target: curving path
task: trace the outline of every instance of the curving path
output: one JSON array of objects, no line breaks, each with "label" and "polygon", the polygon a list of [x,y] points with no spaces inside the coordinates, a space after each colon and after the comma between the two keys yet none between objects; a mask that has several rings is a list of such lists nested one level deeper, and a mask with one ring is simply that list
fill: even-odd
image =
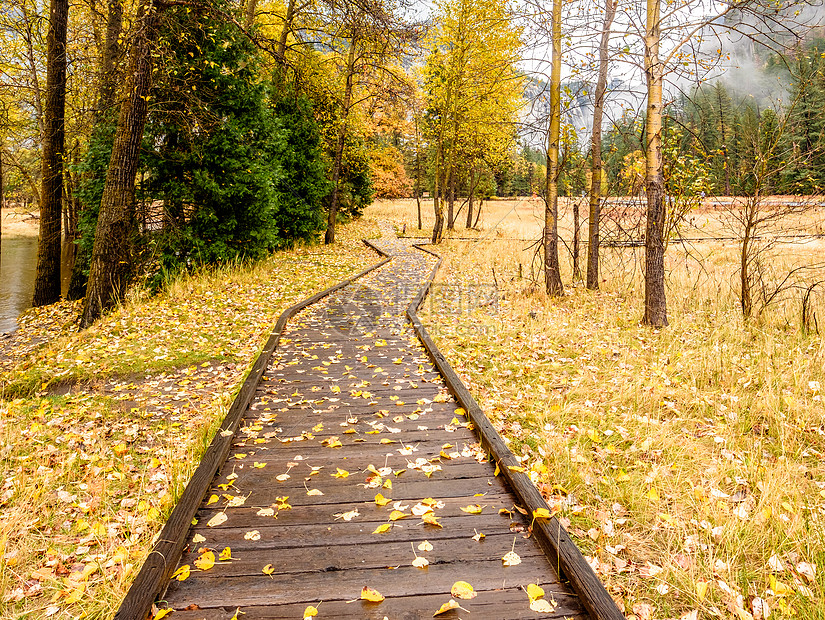
[{"label": "curving path", "polygon": [[[157,607],[175,609],[174,620],[212,618],[303,618],[308,606],[317,608],[319,618],[429,618],[451,599],[451,589],[456,581],[469,582],[477,595],[470,599],[453,598],[462,606],[439,618],[575,618],[588,616],[576,595],[564,584],[528,530],[532,522],[513,507],[518,503],[477,442],[472,426],[443,383],[409,324],[404,311],[426,281],[436,260],[386,232],[377,245],[392,260],[315,304],[291,320],[265,370],[235,434],[229,452],[198,509],[176,574],[161,597]],[[542,587],[545,613],[533,612],[525,589],[530,583]],[[385,600],[373,603],[360,598],[365,587],[378,591]]]}]

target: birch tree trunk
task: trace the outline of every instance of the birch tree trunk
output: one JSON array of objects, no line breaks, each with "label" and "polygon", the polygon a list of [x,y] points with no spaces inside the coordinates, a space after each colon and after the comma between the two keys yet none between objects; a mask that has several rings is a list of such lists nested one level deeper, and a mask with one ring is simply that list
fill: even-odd
[{"label": "birch tree trunk", "polygon": [[599,69],[594,103],[593,122],[591,137],[591,183],[589,201],[588,248],[587,264],[586,287],[596,291],[599,287],[599,271],[600,220],[602,184],[602,160],[601,156],[602,140],[602,122],[608,70],[608,52],[610,33],[617,6],[617,0],[605,0],[605,15],[599,49]]},{"label": "birch tree trunk", "polygon": [[42,157],[42,187],[40,209],[40,225],[33,305],[40,306],[54,303],[59,300],[61,289],[60,267],[61,249],[61,226],[63,183],[63,164],[65,145],[65,109],[66,87],[66,39],[69,5],[68,0],[52,0],[50,7],[50,23],[47,40],[47,70]]},{"label": "birch tree trunk", "polygon": [[558,253],[558,183],[559,161],[560,119],[561,47],[561,0],[554,0],[552,11],[552,45],[553,49],[550,88],[551,109],[548,136],[548,161],[546,181],[546,196],[544,238],[544,261],[546,294],[554,297],[563,295],[563,286],[561,280]]},{"label": "birch tree trunk", "polygon": [[646,11],[645,55],[645,70],[647,86],[646,141],[646,186],[647,208],[645,247],[645,309],[643,323],[655,327],[668,326],[664,275],[664,244],[665,194],[662,149],[662,101],[663,69],[659,55],[660,37],[660,0],[647,0]]}]

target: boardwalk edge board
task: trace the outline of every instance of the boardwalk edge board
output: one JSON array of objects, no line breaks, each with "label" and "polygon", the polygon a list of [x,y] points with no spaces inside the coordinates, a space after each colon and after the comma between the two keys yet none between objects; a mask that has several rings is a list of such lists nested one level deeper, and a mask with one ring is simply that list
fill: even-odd
[{"label": "boardwalk edge board", "polygon": [[[515,457],[455,371],[440,351],[419,319],[417,312],[428,294],[443,259],[437,254],[419,244],[412,244],[418,249],[436,257],[437,261],[423,287],[413,299],[406,312],[416,334],[451,392],[467,413],[468,420],[472,422],[484,448],[497,464],[500,472],[524,508],[532,515],[536,509],[550,509],[538,490],[526,474],[509,468],[522,465]],[[533,534],[548,558],[562,576],[568,580],[593,620],[624,620],[624,616],[592,568],[560,522],[553,516],[549,519],[539,518],[533,520]]]},{"label": "boardwalk edge board", "polygon": [[114,617],[117,620],[143,620],[150,616],[152,607],[157,597],[166,587],[187,543],[187,535],[193,519],[219,467],[225,462],[243,415],[251,401],[265,369],[279,342],[288,321],[300,311],[388,263],[391,259],[386,253],[368,240],[362,241],[384,259],[355,275],[288,308],[279,317],[273,331],[246,378],[195,471],[186,486],[154,545]]}]

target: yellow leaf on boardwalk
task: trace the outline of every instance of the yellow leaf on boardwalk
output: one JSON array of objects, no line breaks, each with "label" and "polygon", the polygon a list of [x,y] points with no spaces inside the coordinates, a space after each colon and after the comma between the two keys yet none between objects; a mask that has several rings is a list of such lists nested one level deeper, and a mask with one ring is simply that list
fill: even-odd
[{"label": "yellow leaf on boardwalk", "polygon": [[465,581],[456,581],[451,588],[451,596],[457,598],[469,600],[476,597],[477,593],[473,589],[472,585]]},{"label": "yellow leaf on boardwalk", "polygon": [[362,590],[360,598],[367,601],[374,602],[380,602],[386,599],[376,590],[365,585]]},{"label": "yellow leaf on boardwalk", "polygon": [[429,561],[425,558],[420,556],[418,556],[413,560],[412,564],[414,567],[423,569],[429,565]]},{"label": "yellow leaf on boardwalk", "polygon": [[395,521],[410,516],[409,514],[405,513],[403,511],[395,510],[394,510],[390,513],[389,518],[391,521]]},{"label": "yellow leaf on boardwalk", "polygon": [[206,551],[197,558],[194,562],[195,566],[199,569],[205,571],[210,570],[215,564],[215,554],[211,551]]},{"label": "yellow leaf on boardwalk", "polygon": [[385,523],[380,525],[371,533],[376,534],[378,534],[385,533],[391,529],[391,524],[387,523]]},{"label": "yellow leaf on boardwalk", "polygon": [[188,564],[180,567],[173,573],[172,578],[180,581],[185,581],[190,575],[190,567]]},{"label": "yellow leaf on boardwalk", "polygon": [[479,504],[473,504],[465,507],[460,507],[460,510],[466,513],[471,514],[480,514],[484,508]]},{"label": "yellow leaf on boardwalk", "polygon": [[233,559],[231,556],[231,548],[227,546],[220,553],[218,559],[220,561],[228,561]]},{"label": "yellow leaf on boardwalk", "polygon": [[540,518],[544,518],[548,519],[552,516],[550,512],[547,508],[538,508],[533,511],[533,519]]},{"label": "yellow leaf on boardwalk", "polygon": [[430,542],[425,540],[417,546],[418,550],[427,552],[433,550],[433,546]]},{"label": "yellow leaf on boardwalk", "polygon": [[274,565],[270,564],[265,565],[262,570],[263,574],[271,576],[275,571]]},{"label": "yellow leaf on boardwalk", "polygon": [[521,563],[521,557],[513,551],[506,553],[502,558],[503,565],[507,567],[517,565]]},{"label": "yellow leaf on boardwalk", "polygon": [[438,521],[438,517],[437,517],[432,513],[428,513],[423,515],[422,516],[422,521],[427,524],[441,528],[443,528],[442,524]]},{"label": "yellow leaf on boardwalk", "polygon": [[391,499],[384,497],[381,493],[377,493],[379,494],[376,494],[374,500],[377,505],[381,507],[382,507],[386,505],[392,501]]},{"label": "yellow leaf on boardwalk", "polygon": [[535,612],[540,613],[552,613],[555,611],[557,604],[553,601],[548,601],[544,599],[539,599],[530,601],[530,609]]},{"label": "yellow leaf on boardwalk", "polygon": [[160,620],[170,614],[174,612],[175,610],[171,608],[165,608],[167,609],[162,609],[157,612],[158,613],[154,615],[152,620]]},{"label": "yellow leaf on boardwalk", "polygon": [[442,605],[433,615],[433,617],[446,613],[452,610],[460,608],[460,605],[454,599],[450,599],[450,600]]},{"label": "yellow leaf on boardwalk", "polygon": [[341,478],[345,478],[349,476],[349,472],[346,470],[340,468],[336,468],[336,473],[330,475],[334,476],[332,477]]},{"label": "yellow leaf on boardwalk", "polygon": [[215,515],[207,522],[207,526],[211,527],[215,527],[220,525],[227,521],[227,517],[225,513],[222,512]]},{"label": "yellow leaf on boardwalk", "polygon": [[315,607],[310,605],[305,608],[304,613],[304,620],[308,618],[314,617],[318,615],[318,609]]},{"label": "yellow leaf on boardwalk", "polygon": [[531,601],[543,598],[545,594],[544,590],[536,584],[529,584],[525,589],[527,594]]}]

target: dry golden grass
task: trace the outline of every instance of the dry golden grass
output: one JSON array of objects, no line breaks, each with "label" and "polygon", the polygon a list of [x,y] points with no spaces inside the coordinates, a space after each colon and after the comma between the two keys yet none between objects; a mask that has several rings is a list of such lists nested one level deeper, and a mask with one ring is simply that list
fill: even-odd
[{"label": "dry golden grass", "polygon": [[[589,292],[577,283],[562,300],[547,299],[529,278],[533,250],[521,243],[487,237],[484,241],[448,241],[436,249],[445,260],[434,295],[421,312],[436,340],[513,449],[530,467],[532,476],[628,615],[638,618],[760,618],[803,618],[825,618],[825,554],[823,520],[825,513],[825,433],[822,388],[825,384],[825,346],[820,336],[799,330],[799,297],[794,291],[767,309],[757,320],[743,321],[736,296],[736,245],[700,243],[686,251],[674,244],[668,254],[669,327],[658,331],[639,325],[644,297],[637,248],[605,251],[600,292]],[[820,261],[821,248],[785,245],[773,265],[779,274],[791,265]],[[399,221],[400,208],[370,210],[371,216],[387,213]],[[497,290],[498,306],[485,304],[492,287]],[[825,299],[817,298],[821,329],[825,315]]]},{"label": "dry golden grass", "polygon": [[[252,268],[236,266],[178,280],[164,294],[149,299],[139,295],[81,335],[56,328],[48,331],[57,338],[31,353],[25,349],[0,371],[0,618],[111,618],[202,454],[247,369],[272,329],[279,314],[288,306],[379,260],[358,239],[377,235],[375,223],[365,220],[342,227],[336,246],[313,246],[280,253]],[[22,339],[42,333],[49,322],[64,322],[78,307],[65,303],[65,309],[34,310],[23,320]]]}]

